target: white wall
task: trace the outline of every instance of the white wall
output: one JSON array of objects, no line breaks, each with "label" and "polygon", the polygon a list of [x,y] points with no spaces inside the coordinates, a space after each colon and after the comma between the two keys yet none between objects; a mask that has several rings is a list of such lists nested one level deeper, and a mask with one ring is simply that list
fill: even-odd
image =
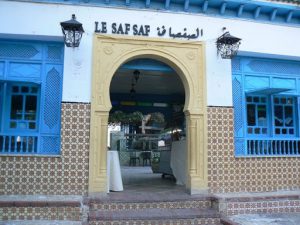
[{"label": "white wall", "polygon": [[207,81],[207,104],[213,106],[232,106],[231,83],[231,67],[230,60],[224,60],[217,56],[216,48],[215,44],[216,38],[222,34],[222,28],[227,26],[227,30],[233,35],[242,38],[242,44],[239,49],[243,52],[258,53],[277,55],[282,58],[289,57],[300,59],[300,45],[298,45],[300,34],[300,28],[294,27],[283,26],[232,19],[213,18],[203,15],[196,15],[181,13],[175,13],[157,12],[142,10],[130,10],[106,8],[65,5],[0,1],[0,34],[14,34],[31,35],[37,38],[37,35],[48,36],[49,39],[56,37],[62,38],[61,29],[59,23],[71,18],[71,14],[75,13],[78,20],[83,24],[85,31],[79,48],[65,48],[64,80],[63,95],[63,101],[78,102],[90,102],[91,86],[92,50],[92,39],[94,32],[94,21],[105,21],[109,24],[115,22],[119,23],[142,24],[151,26],[151,31],[150,36],[157,37],[156,27],[164,25],[180,31],[187,27],[189,31],[193,31],[198,27],[204,29],[204,35],[197,40],[206,42],[206,59]]}]

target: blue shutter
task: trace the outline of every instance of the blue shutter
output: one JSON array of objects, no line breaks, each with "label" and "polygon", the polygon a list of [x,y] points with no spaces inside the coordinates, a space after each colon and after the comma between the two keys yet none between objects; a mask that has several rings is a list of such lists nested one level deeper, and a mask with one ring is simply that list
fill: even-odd
[{"label": "blue shutter", "polygon": [[58,154],[60,151],[60,133],[61,111],[62,87],[63,76],[62,78],[62,65],[54,65],[48,64],[46,67],[46,71],[45,76],[43,76],[41,95],[41,104],[40,137],[40,142],[39,153],[44,154]]},{"label": "blue shutter", "polygon": [[[296,116],[297,114],[295,122],[296,126],[296,129],[298,129],[298,137],[300,137],[300,97],[297,97],[297,106],[296,104],[297,109],[297,113]],[[298,128],[297,126],[298,123]]]},{"label": "blue shutter", "polygon": [[[3,102],[4,89],[3,91],[4,87],[3,88],[4,84],[4,81],[3,83],[0,79],[0,132],[2,132],[2,116],[4,112],[3,111],[3,103],[2,100]],[[1,146],[0,148],[1,150]]]},{"label": "blue shutter", "polygon": [[236,156],[245,155],[246,151],[245,152],[244,126],[245,123],[243,106],[244,104],[244,96],[242,84],[242,79],[240,75],[233,75],[232,90],[233,88],[233,96],[234,116],[234,127],[235,147],[235,154]]}]

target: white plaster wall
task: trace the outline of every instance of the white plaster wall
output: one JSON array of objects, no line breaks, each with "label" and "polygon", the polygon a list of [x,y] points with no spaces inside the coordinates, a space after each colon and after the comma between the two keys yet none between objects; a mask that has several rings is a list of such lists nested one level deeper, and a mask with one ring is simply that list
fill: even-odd
[{"label": "white plaster wall", "polygon": [[130,10],[94,7],[51,4],[12,2],[1,0],[0,3],[0,36],[6,34],[31,35],[31,38],[62,39],[61,29],[59,23],[71,19],[71,14],[75,13],[78,20],[83,24],[85,31],[79,48],[65,48],[63,101],[76,102],[90,102],[91,89],[92,48],[92,40],[94,32],[94,21],[105,21],[109,24],[115,22],[119,23],[142,24],[151,26],[151,31],[150,36],[157,37],[156,27],[164,25],[180,31],[187,27],[188,31],[193,32],[197,27],[203,28],[204,33],[203,37],[198,38],[198,41],[204,41],[206,45],[207,95],[207,104],[213,106],[232,106],[231,81],[231,67],[230,60],[224,60],[217,56],[216,48],[215,44],[216,38],[222,34],[222,28],[227,26],[227,30],[233,35],[242,38],[242,44],[239,48],[243,54],[254,54],[258,53],[281,58],[290,58],[300,60],[300,45],[298,45],[300,34],[300,27],[282,26],[265,23],[258,23],[249,21],[232,19],[216,18],[203,15],[197,15],[182,13],[176,13],[156,12],[144,10]]}]

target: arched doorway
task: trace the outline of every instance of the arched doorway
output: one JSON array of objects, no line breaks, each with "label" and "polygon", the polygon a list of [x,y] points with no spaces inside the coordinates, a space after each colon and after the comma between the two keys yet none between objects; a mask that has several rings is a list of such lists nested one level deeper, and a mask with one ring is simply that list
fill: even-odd
[{"label": "arched doorway", "polygon": [[[185,101],[185,90],[181,79],[171,67],[157,60],[146,58],[138,58],[125,63],[117,70],[112,79],[110,86],[110,96],[112,108],[109,114],[109,120],[108,145],[112,151],[117,149],[120,161],[124,191],[135,192],[145,191],[153,193],[157,193],[176,188],[177,191],[182,191],[185,184],[187,155],[186,146],[186,135],[185,116],[183,112],[183,108]],[[117,190],[114,186],[112,190]]]},{"label": "arched doorway", "polygon": [[89,194],[101,193],[105,193],[107,189],[106,160],[107,148],[107,131],[108,117],[111,107],[111,103],[109,93],[110,84],[114,74],[121,65],[137,58],[147,58],[160,61],[168,65],[175,70],[183,83],[185,91],[185,102],[184,111],[186,118],[187,144],[187,183],[186,187],[191,194],[199,193],[207,190],[207,148],[206,101],[206,94],[204,56],[204,52],[202,43],[191,43],[179,41],[172,41],[165,39],[160,39],[142,38],[118,36],[105,36],[95,34],[94,39],[93,72],[92,83],[91,116],[90,139],[89,176]]}]

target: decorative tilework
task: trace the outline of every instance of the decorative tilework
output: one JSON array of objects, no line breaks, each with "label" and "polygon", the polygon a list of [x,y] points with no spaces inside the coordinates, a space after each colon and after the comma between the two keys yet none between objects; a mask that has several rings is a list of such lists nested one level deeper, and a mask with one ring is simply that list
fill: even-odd
[{"label": "decorative tilework", "polygon": [[88,188],[88,174],[89,152],[90,106],[90,104],[78,103],[62,103],[61,146],[61,155],[57,157],[23,156],[0,156],[0,195],[20,194],[30,195],[35,194],[58,195],[86,195]]},{"label": "decorative tilework", "polygon": [[221,213],[225,215],[247,214],[266,213],[300,213],[300,201],[298,200],[274,200],[272,201],[262,201],[240,202],[233,202],[227,203],[227,205],[226,210],[222,211]]},{"label": "decorative tilework", "polygon": [[152,209],[175,209],[175,208],[179,209],[196,208],[203,209],[211,207],[211,201],[207,200],[200,201],[194,200],[196,201],[177,201],[163,202],[135,203],[137,202],[129,203],[116,202],[108,203],[98,203],[92,202],[90,205],[90,209],[93,210],[117,211],[120,210],[131,210]]},{"label": "decorative tilework", "polygon": [[80,208],[66,207],[2,207],[4,208],[0,208],[0,221],[3,220],[65,220],[80,221],[81,219],[81,215]]},{"label": "decorative tilework", "polygon": [[294,190],[300,188],[300,157],[252,157],[234,158],[234,151],[233,108],[223,107],[208,107],[208,182],[210,193],[244,192],[265,192],[281,190]]},{"label": "decorative tilework", "polygon": [[130,220],[124,221],[120,220],[106,221],[91,221],[90,220],[89,225],[219,225],[220,223],[220,219],[218,218],[199,218],[195,219],[182,219],[162,220]]},{"label": "decorative tilework", "polygon": [[[16,156],[0,156],[0,195],[17,194],[78,195],[87,195],[88,185],[89,137],[90,115],[90,104],[76,103],[62,103],[62,145],[60,157]],[[233,109],[222,107],[208,107],[208,174],[209,188],[211,193],[240,192],[261,192],[281,190],[291,190],[300,188],[300,158],[283,157],[247,158],[234,158],[233,129]]]}]

